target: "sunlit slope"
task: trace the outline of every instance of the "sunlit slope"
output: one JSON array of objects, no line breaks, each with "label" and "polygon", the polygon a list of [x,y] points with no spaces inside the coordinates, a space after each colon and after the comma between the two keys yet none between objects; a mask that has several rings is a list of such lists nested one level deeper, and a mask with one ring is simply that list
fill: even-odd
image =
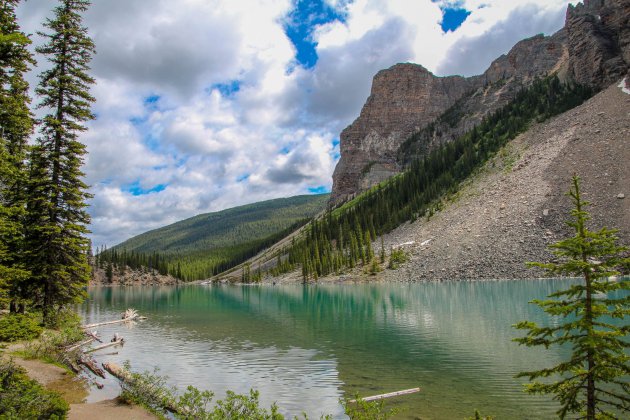
[{"label": "sunlit slope", "polygon": [[306,195],[272,200],[236,207],[218,212],[203,214],[157,229],[136,236],[116,246],[115,249],[124,249],[144,253],[158,252],[163,255],[176,254],[182,255],[199,251],[233,246],[265,238],[286,229],[304,219],[310,218],[324,209],[329,198],[329,193],[319,195]]}]

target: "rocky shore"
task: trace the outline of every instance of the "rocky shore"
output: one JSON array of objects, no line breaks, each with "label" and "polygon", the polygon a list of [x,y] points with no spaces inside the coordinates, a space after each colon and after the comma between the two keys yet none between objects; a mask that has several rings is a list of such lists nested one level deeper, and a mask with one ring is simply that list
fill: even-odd
[{"label": "rocky shore", "polygon": [[122,273],[116,269],[112,274],[111,280],[108,279],[105,270],[97,267],[93,267],[93,274],[89,284],[91,286],[118,286],[141,285],[175,285],[181,282],[174,277],[169,275],[168,276],[162,275],[154,270],[133,270],[127,267]]}]

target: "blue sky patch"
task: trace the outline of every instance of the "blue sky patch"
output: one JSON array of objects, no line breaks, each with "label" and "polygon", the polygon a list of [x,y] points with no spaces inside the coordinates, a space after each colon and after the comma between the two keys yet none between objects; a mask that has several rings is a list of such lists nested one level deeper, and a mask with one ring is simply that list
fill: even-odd
[{"label": "blue sky patch", "polygon": [[160,192],[166,189],[167,185],[163,184],[159,184],[151,188],[147,189],[142,188],[139,181],[137,180],[130,184],[125,185],[121,187],[122,191],[128,192],[135,196],[139,196],[148,194],[156,192]]},{"label": "blue sky patch", "polygon": [[148,117],[144,116],[146,117],[133,117],[129,119],[129,121],[133,126],[137,127],[143,125],[148,119]]},{"label": "blue sky patch", "polygon": [[211,86],[210,91],[214,90],[218,90],[222,96],[227,97],[231,97],[239,91],[241,86],[241,82],[237,80],[233,80],[228,82],[215,84]]},{"label": "blue sky patch", "polygon": [[315,194],[321,194],[325,193],[330,192],[330,189],[325,186],[321,185],[322,186],[314,187],[309,187],[308,190],[310,193]]},{"label": "blue sky patch", "polygon": [[460,27],[467,18],[472,12],[462,8],[452,8],[446,7],[442,8],[443,18],[441,23],[441,27],[444,32],[453,31]]},{"label": "blue sky patch", "polygon": [[158,104],[161,98],[159,95],[151,95],[144,98],[143,103],[146,109],[150,110],[151,111],[155,111],[159,109]]},{"label": "blue sky patch", "polygon": [[335,21],[345,22],[345,16],[322,0],[295,0],[293,9],[288,15],[284,28],[286,34],[296,48],[296,59],[299,64],[308,69],[314,67],[318,60],[316,49],[317,43],[313,41],[312,36],[316,26]]}]

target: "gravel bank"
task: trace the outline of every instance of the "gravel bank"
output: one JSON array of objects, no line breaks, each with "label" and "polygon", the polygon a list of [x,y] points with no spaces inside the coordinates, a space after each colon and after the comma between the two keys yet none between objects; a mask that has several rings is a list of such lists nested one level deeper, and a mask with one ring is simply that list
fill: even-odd
[{"label": "gravel bank", "polygon": [[565,194],[569,189],[571,176],[576,173],[583,179],[582,188],[585,198],[594,204],[588,208],[594,218],[591,228],[610,226],[620,229],[619,235],[623,243],[630,244],[630,108],[630,96],[615,84],[584,104],[543,124],[539,124],[513,141],[505,150],[491,162],[432,218],[401,226],[385,237],[386,247],[414,241],[405,247],[411,260],[398,270],[387,270],[379,275],[379,280],[392,281],[458,279],[493,279],[539,277],[543,272],[525,267],[525,261],[549,261],[552,257],[546,246],[571,233],[564,223],[572,206]]}]

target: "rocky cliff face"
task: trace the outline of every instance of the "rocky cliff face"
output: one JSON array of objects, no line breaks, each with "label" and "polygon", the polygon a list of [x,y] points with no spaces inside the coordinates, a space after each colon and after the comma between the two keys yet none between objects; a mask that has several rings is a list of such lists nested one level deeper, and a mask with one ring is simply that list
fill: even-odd
[{"label": "rocky cliff face", "polygon": [[[568,78],[600,89],[618,80],[628,72],[630,60],[630,3],[626,0],[585,0],[583,4],[568,9],[565,27],[550,38],[540,35],[518,42],[509,53],[496,59],[482,75],[465,78],[456,76],[436,77],[421,66],[412,64],[398,64],[377,74],[374,78],[371,93],[358,118],[341,133],[341,158],[333,174],[332,202],[339,202],[382,181],[399,172],[406,162],[427,152],[437,145],[451,140],[469,130],[485,116],[509,102],[523,85],[527,85],[535,76],[542,76],[555,72],[563,79]],[[412,134],[419,134],[412,140],[408,140]],[[447,118],[438,118],[446,112]]]},{"label": "rocky cliff face", "polygon": [[397,151],[400,144],[412,134],[436,118],[466,93],[475,87],[477,82],[458,76],[440,78],[433,75],[422,66],[414,64],[397,64],[389,69],[381,71],[374,77],[371,93],[358,118],[341,133],[341,158],[335,170],[333,177],[334,182],[333,193],[336,199],[366,188],[387,178],[401,170],[396,160]]},{"label": "rocky cliff face", "polygon": [[481,122],[482,118],[510,102],[522,87],[528,85],[537,77],[556,72],[565,78],[568,65],[568,51],[566,47],[566,32],[562,30],[549,37],[538,35],[521,41],[515,45],[509,53],[501,56],[493,62],[484,74],[469,79],[478,87],[459,99],[454,106],[424,128],[402,143],[398,150],[398,160],[401,167],[422,156],[438,145],[451,141],[462,135]]},{"label": "rocky cliff face", "polygon": [[580,83],[602,88],[620,80],[627,73],[630,66],[630,3],[626,0],[586,0],[576,6],[569,5],[567,12],[565,26],[568,36],[568,47],[570,56],[569,65],[569,76]]}]

